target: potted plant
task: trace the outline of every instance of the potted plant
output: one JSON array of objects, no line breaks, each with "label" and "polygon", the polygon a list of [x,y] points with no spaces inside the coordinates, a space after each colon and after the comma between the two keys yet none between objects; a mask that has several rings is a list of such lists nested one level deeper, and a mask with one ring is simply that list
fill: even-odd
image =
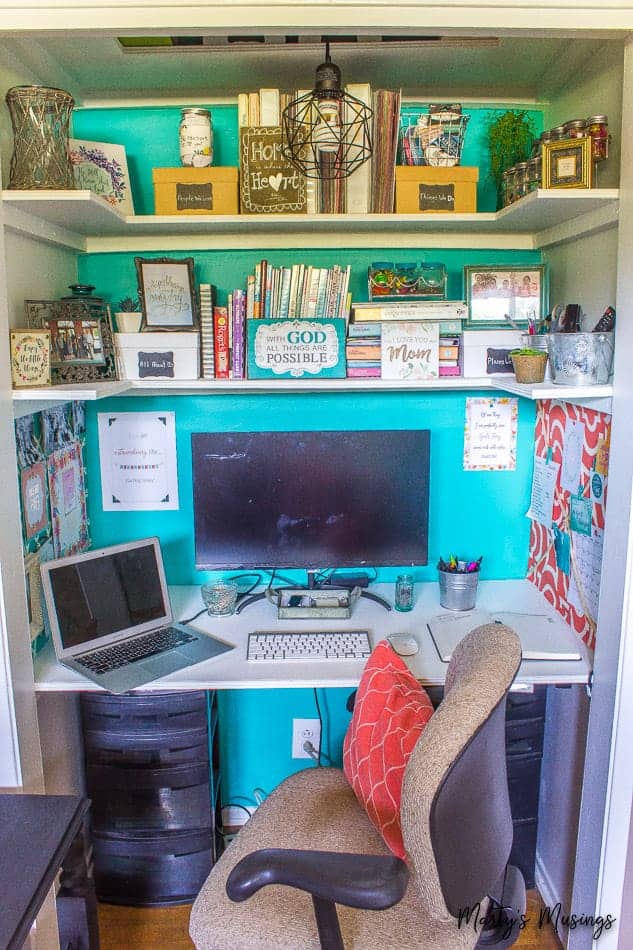
[{"label": "potted plant", "polygon": [[532,143],[535,133],[534,122],[525,110],[508,110],[499,115],[490,116],[488,123],[488,145],[490,157],[491,173],[497,189],[497,208],[503,207],[502,182],[503,173],[518,162],[525,161],[530,157]]},{"label": "potted plant", "polygon": [[118,302],[115,314],[116,324],[118,331],[123,333],[134,332],[138,332],[140,328],[141,318],[141,310],[139,298],[127,296],[123,298]]},{"label": "potted plant", "polygon": [[517,349],[510,351],[510,355],[513,365],[516,381],[520,383],[538,383],[544,381],[546,366],[548,358],[548,353],[535,348],[525,347],[526,348]]}]

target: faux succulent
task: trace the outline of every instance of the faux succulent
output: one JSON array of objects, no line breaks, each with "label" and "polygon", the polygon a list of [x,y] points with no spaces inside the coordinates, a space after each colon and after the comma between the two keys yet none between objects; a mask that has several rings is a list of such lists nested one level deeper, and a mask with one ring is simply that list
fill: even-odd
[{"label": "faux succulent", "polygon": [[141,309],[139,299],[128,296],[120,300],[117,306],[118,312],[137,312]]}]

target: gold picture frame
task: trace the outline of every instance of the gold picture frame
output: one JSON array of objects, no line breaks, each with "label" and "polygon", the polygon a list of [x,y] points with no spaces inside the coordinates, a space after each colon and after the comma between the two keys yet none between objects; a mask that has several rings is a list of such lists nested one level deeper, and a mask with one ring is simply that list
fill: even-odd
[{"label": "gold picture frame", "polygon": [[591,145],[591,138],[587,136],[577,139],[567,139],[543,144],[542,149],[543,186],[547,189],[564,188],[591,188],[593,184],[593,169]]}]

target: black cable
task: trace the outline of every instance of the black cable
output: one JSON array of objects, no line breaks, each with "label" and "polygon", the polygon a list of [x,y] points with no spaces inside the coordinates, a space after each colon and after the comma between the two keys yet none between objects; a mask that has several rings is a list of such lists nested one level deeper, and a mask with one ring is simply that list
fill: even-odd
[{"label": "black cable", "polygon": [[321,748],[323,740],[323,720],[320,707],[317,688],[315,686],[313,690],[317,714],[320,723],[319,742],[317,752],[317,767],[321,767]]},{"label": "black cable", "polygon": [[203,607],[201,610],[191,617],[184,620],[180,620],[179,623],[186,625],[191,623],[203,614],[207,612],[207,608]]}]

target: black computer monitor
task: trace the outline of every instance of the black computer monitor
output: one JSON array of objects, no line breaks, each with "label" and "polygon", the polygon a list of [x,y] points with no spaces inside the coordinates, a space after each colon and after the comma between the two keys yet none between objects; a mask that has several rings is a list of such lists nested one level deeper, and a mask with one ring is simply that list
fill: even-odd
[{"label": "black computer monitor", "polygon": [[196,568],[200,570],[235,569],[265,570],[299,568],[310,571],[337,568],[425,565],[428,558],[428,522],[430,434],[428,430],[373,430],[363,431],[245,432],[192,433],[193,501]]}]

